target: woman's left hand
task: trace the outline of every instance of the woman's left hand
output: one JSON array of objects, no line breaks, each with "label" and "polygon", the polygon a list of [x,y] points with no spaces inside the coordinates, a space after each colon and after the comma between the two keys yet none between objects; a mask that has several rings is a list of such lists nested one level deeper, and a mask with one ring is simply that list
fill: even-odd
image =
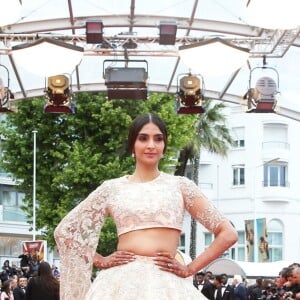
[{"label": "woman's left hand", "polygon": [[173,273],[180,277],[185,278],[193,275],[190,271],[188,267],[180,263],[168,252],[159,252],[161,253],[157,253],[154,259],[155,264],[160,267],[160,269],[168,272]]},{"label": "woman's left hand", "polygon": [[101,269],[105,269],[121,265],[126,264],[135,260],[135,254],[131,252],[125,251],[116,251],[114,252],[108,256],[104,257],[102,256],[98,253],[95,254],[94,258],[93,263],[96,267]]}]

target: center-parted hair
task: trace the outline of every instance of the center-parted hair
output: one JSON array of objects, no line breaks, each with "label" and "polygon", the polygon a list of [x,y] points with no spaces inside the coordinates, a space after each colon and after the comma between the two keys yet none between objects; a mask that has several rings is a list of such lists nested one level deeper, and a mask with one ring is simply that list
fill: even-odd
[{"label": "center-parted hair", "polygon": [[51,295],[59,295],[59,283],[57,279],[53,276],[51,268],[49,263],[45,261],[43,261],[39,264],[38,271],[38,275],[29,280],[35,280],[36,284],[39,285],[46,295],[48,294]]},{"label": "center-parted hair", "polygon": [[143,127],[144,126],[149,123],[153,123],[159,128],[163,135],[163,138],[165,145],[163,152],[164,153],[166,152],[167,146],[167,140],[168,136],[167,129],[165,122],[157,115],[156,114],[148,113],[149,114],[145,114],[137,116],[133,121],[129,129],[128,138],[128,147],[129,153],[133,153],[134,145],[136,140],[139,133]]}]

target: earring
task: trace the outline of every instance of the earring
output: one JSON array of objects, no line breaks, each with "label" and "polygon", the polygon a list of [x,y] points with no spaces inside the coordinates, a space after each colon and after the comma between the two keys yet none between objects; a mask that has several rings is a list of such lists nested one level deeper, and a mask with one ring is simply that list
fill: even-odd
[{"label": "earring", "polygon": [[135,157],[135,153],[133,153],[130,155],[134,158]]}]

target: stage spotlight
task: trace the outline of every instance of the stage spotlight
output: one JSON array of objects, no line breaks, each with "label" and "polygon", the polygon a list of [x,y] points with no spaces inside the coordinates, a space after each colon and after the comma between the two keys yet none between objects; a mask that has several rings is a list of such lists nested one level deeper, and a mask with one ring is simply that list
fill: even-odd
[{"label": "stage spotlight", "polygon": [[7,84],[6,86],[1,76],[0,79],[0,113],[16,112],[12,108],[11,110],[10,99],[14,99],[14,96],[12,92],[10,91],[9,86],[9,80],[10,82],[9,76],[9,72],[7,67],[1,64],[0,63],[0,67],[5,69],[7,73]]},{"label": "stage spotlight", "polygon": [[[247,112],[266,113],[274,113],[276,108],[277,102],[276,95],[279,93],[277,89],[279,85],[279,77],[278,73],[275,69],[270,67],[266,67],[266,62],[264,57],[262,67],[257,67],[251,70],[250,74],[249,83],[249,88],[243,98],[245,100],[247,100],[247,108],[248,106]],[[265,75],[267,71],[271,71],[270,75],[276,73],[277,79],[277,83],[272,77],[268,76],[264,76],[259,78],[256,82],[255,87],[252,87],[252,80],[253,72],[259,70],[257,69],[262,69]]]},{"label": "stage spotlight", "polygon": [[203,91],[201,87],[203,80],[196,76],[191,74],[182,77],[179,82],[179,86],[177,87],[176,100],[176,110],[178,114],[193,114],[204,113],[205,111],[202,105],[203,95]]},{"label": "stage spotlight", "polygon": [[[107,87],[107,97],[109,100],[116,99],[125,99],[142,100],[146,100],[148,96],[148,65],[147,61],[143,60],[105,60],[103,64],[103,71],[104,69],[103,77],[105,80],[105,84]],[[129,67],[128,65],[129,63],[134,64],[146,64],[146,68],[144,67]],[[121,62],[127,63],[125,67],[119,67],[115,65]],[[105,63],[111,62],[112,66],[105,67]]]},{"label": "stage spotlight", "polygon": [[103,41],[103,22],[100,20],[89,20],[87,21],[86,22],[86,42],[88,43],[95,44],[102,43]]},{"label": "stage spotlight", "polygon": [[52,76],[48,78],[48,86],[45,90],[45,101],[44,112],[53,113],[75,113],[75,106],[72,102],[73,98],[73,95],[71,91],[68,77],[64,75],[55,75],[57,76]]},{"label": "stage spotlight", "polygon": [[177,26],[176,22],[165,21],[161,21],[159,27],[159,44],[162,45],[175,45],[176,40]]}]

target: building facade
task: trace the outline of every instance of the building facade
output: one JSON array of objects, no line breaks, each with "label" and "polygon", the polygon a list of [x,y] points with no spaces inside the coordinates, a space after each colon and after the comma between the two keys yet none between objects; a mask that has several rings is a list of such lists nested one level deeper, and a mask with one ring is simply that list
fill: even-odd
[{"label": "building facade", "polygon": [[[200,159],[199,174],[199,184],[205,194],[214,201],[215,205],[231,220],[238,232],[238,242],[223,256],[240,261],[251,261],[255,262],[284,260],[289,261],[300,261],[300,194],[300,162],[299,158],[300,148],[300,142],[298,136],[300,129],[300,125],[297,121],[271,113],[246,113],[238,106],[228,108],[227,126],[231,129],[232,135],[235,141],[235,146],[230,149],[227,157],[223,158],[202,150]],[[213,236],[200,225],[197,229],[197,253],[199,253],[212,242]],[[262,259],[259,230],[261,225],[258,221],[264,221],[264,236],[268,244],[268,258]],[[189,249],[190,217],[186,217],[184,236],[185,249],[188,254]],[[253,231],[256,235],[249,248],[249,242],[246,233],[246,221],[252,221]]]}]

